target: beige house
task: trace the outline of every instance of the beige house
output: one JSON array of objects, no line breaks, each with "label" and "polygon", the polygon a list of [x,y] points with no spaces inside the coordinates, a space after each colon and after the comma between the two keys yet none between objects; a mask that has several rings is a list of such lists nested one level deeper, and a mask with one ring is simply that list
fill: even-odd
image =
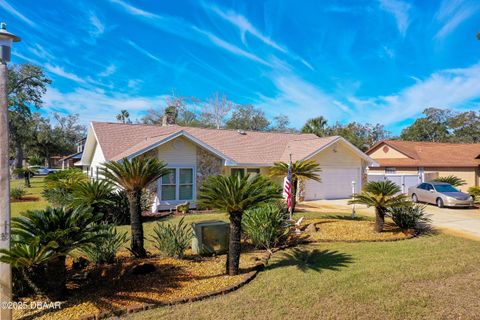
[{"label": "beige house", "polygon": [[379,167],[371,167],[368,171],[374,173],[397,174],[418,174],[423,177],[422,181],[427,181],[437,177],[453,175],[465,180],[467,184],[459,188],[465,191],[470,187],[480,185],[480,144],[464,144],[421,142],[389,140],[385,140],[376,144],[370,149],[366,153],[380,165]]},{"label": "beige house", "polygon": [[159,180],[156,186],[156,202],[154,209],[168,209],[177,204],[189,201],[194,205],[198,189],[208,176],[222,174],[228,175],[235,174],[243,175],[257,173],[268,175],[270,167],[277,161],[289,161],[290,153],[293,160],[310,159],[319,163],[323,171],[319,173],[323,182],[306,181],[301,194],[305,200],[348,198],[352,193],[352,181],[355,186],[355,191],[359,191],[362,186],[367,166],[375,164],[373,160],[343,138],[337,136],[320,138],[312,134],[300,134],[209,129],[177,126],[173,125],[160,126],[133,124],[93,122],[89,127],[87,138],[81,161],[75,165],[81,165],[85,171],[95,179],[99,176],[99,168],[104,161],[120,161],[124,158],[132,158],[141,156],[156,157],[167,164],[171,173]]}]

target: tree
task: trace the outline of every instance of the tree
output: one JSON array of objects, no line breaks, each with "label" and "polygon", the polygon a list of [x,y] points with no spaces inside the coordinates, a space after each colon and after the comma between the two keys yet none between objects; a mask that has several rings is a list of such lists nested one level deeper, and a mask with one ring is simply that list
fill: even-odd
[{"label": "tree", "polygon": [[24,178],[25,183],[24,184],[26,188],[30,188],[31,187],[31,183],[30,178],[33,177],[36,172],[36,170],[28,167],[21,167],[23,168],[18,168],[14,170],[14,174],[16,174],[20,176],[23,176]]},{"label": "tree", "polygon": [[[28,246],[34,246],[31,250],[37,252],[38,257],[46,258],[43,254],[39,255],[42,251],[46,253],[51,250],[53,251],[46,263],[45,273],[38,278],[44,280],[42,284],[46,289],[45,291],[50,294],[55,301],[64,298],[66,287],[66,267],[65,263],[66,257],[73,251],[95,243],[99,240],[99,235],[98,231],[102,229],[102,225],[96,224],[101,217],[88,210],[79,208],[75,209],[53,208],[48,208],[43,210],[25,212],[19,217],[13,218],[12,229],[12,233],[17,243]],[[14,252],[9,255],[12,256]]]},{"label": "tree", "polygon": [[326,132],[327,124],[327,120],[322,116],[318,116],[320,117],[313,118],[308,120],[302,128],[301,131],[303,133],[311,133],[321,137],[325,136]]},{"label": "tree", "polygon": [[417,119],[413,124],[403,130],[400,137],[402,140],[413,141],[448,142],[451,137],[449,130],[448,123],[449,119],[452,115],[451,111],[447,109],[428,108],[423,111],[425,117]]},{"label": "tree", "polygon": [[131,123],[131,120],[129,118],[130,116],[128,111],[124,109],[120,111],[120,112],[116,117],[116,119],[120,122],[124,124],[127,123]]},{"label": "tree", "polygon": [[[299,181],[309,179],[319,182],[321,182],[320,178],[319,173],[321,169],[318,163],[314,161],[310,160],[297,160],[291,164],[292,188],[292,212],[296,211],[295,210],[297,193]],[[283,162],[275,162],[273,167],[270,170],[270,176],[282,177],[282,178],[287,176],[288,172],[289,163]]]},{"label": "tree", "polygon": [[38,108],[42,107],[43,102],[42,98],[46,91],[46,86],[52,82],[46,77],[42,69],[37,66],[29,64],[24,64],[20,65],[15,65],[8,70],[8,102],[10,134],[14,145],[15,153],[15,167],[20,169],[23,165],[24,153],[25,144],[30,140],[30,132],[28,131],[31,114],[31,106]]},{"label": "tree", "polygon": [[270,123],[266,118],[264,112],[257,108],[251,105],[238,105],[235,109],[230,119],[226,122],[226,127],[230,129],[246,130],[255,131],[265,131],[268,127]]},{"label": "tree", "polygon": [[130,209],[131,233],[131,251],[134,256],[139,257],[146,257],[147,254],[144,248],[144,238],[141,203],[141,197],[143,189],[153,182],[165,175],[169,172],[164,163],[154,158],[135,158],[132,160],[125,158],[118,162],[111,161],[104,164],[100,171],[105,178],[126,192],[129,201]]},{"label": "tree", "polygon": [[289,123],[290,125],[290,121],[287,115],[278,115],[273,118],[274,123],[272,127],[271,128],[272,131],[281,132],[289,132],[294,130],[288,127]]},{"label": "tree", "polygon": [[367,150],[377,142],[386,138],[389,134],[389,132],[385,130],[383,125],[378,124],[374,125],[370,124],[364,124],[353,122],[343,125],[337,122],[336,124],[330,127],[326,130],[327,135],[336,135],[341,136],[358,148],[363,151]]},{"label": "tree", "polygon": [[402,194],[399,186],[391,181],[388,180],[384,181],[372,181],[367,183],[362,192],[358,194],[354,194],[353,199],[349,201],[349,204],[363,204],[369,207],[375,207],[375,211],[376,217],[374,231],[378,232],[382,232],[384,227],[384,219],[389,208],[400,206],[405,204],[406,196]]},{"label": "tree", "polygon": [[239,272],[239,265],[241,250],[241,224],[244,211],[263,203],[276,199],[281,198],[281,187],[274,182],[260,175],[249,175],[245,177],[235,176],[210,176],[201,188],[198,200],[200,204],[207,207],[228,211],[230,222],[229,248],[226,267],[228,275],[237,275]]},{"label": "tree", "polygon": [[449,118],[448,121],[449,131],[452,132],[450,141],[460,143],[480,143],[480,112],[472,111],[467,111],[460,113],[456,114]]},{"label": "tree", "polygon": [[209,127],[213,127],[219,129],[224,126],[226,115],[232,110],[233,102],[229,101],[225,95],[218,96],[220,95],[217,91],[213,97],[209,98],[205,104],[203,104],[203,109],[201,113],[201,120],[204,125]]}]

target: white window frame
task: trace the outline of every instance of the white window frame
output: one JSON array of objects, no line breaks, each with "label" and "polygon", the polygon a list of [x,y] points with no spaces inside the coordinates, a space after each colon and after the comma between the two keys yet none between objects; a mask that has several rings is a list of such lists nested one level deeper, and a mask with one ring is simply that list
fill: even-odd
[{"label": "white window frame", "polygon": [[[175,200],[162,200],[162,189],[163,185],[162,182],[162,178],[159,178],[157,182],[158,189],[158,193],[157,195],[160,201],[164,203],[182,203],[188,201],[196,201],[196,170],[195,166],[183,165],[179,165],[175,166],[167,166],[166,169],[175,169]],[[192,199],[185,199],[181,200],[179,199],[180,191],[180,169],[192,169]]]}]

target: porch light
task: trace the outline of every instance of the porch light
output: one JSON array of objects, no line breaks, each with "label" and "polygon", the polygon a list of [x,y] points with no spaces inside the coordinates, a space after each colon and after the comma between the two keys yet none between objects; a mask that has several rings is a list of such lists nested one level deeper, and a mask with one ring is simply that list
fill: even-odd
[{"label": "porch light", "polygon": [[0,61],[2,64],[6,64],[10,62],[11,54],[11,50],[12,42],[19,42],[21,39],[17,36],[11,33],[6,30],[6,23],[2,22],[1,24],[0,22]]}]

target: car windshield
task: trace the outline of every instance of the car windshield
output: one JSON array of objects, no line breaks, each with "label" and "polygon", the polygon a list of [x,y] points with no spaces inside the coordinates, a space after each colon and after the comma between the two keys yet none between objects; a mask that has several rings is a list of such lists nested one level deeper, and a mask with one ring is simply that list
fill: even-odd
[{"label": "car windshield", "polygon": [[460,191],[451,185],[447,184],[442,184],[440,185],[434,185],[435,188],[437,192],[442,192],[440,193],[447,192],[458,192]]}]

